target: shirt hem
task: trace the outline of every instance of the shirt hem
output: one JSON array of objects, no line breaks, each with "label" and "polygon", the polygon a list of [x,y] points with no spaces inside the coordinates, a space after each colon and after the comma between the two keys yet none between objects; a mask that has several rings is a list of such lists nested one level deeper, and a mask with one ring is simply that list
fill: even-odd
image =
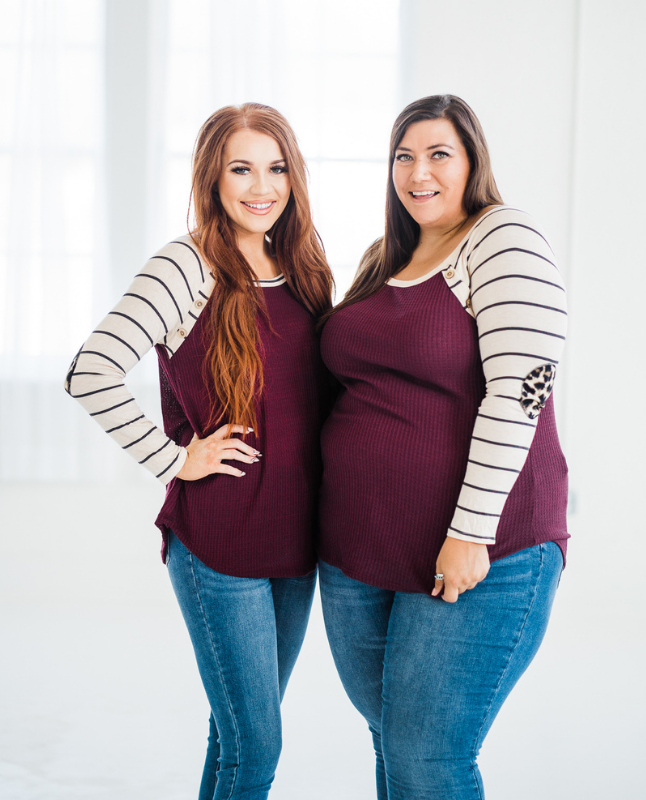
[{"label": "shirt hem", "polygon": [[239,578],[262,579],[305,577],[316,571],[318,561],[315,554],[306,566],[290,569],[240,569],[226,565],[220,566],[213,566],[213,562],[209,565],[198,556],[186,542],[185,537],[175,522],[172,522],[166,518],[158,517],[155,523],[161,532],[163,541],[161,553],[162,561],[166,564],[168,535],[171,530],[189,551],[209,569],[224,575]]},{"label": "shirt hem", "polygon": [[[403,588],[399,582],[393,582],[371,578],[359,571],[345,567],[339,560],[319,554],[319,561],[341,570],[346,577],[364,584],[387,591],[426,594],[431,597],[432,585],[428,590],[420,588]],[[539,541],[527,543],[508,553],[505,553],[491,559],[491,564],[529,548],[550,542],[554,542],[560,548],[563,559],[563,569],[566,565],[566,544],[570,537],[569,532]]]}]

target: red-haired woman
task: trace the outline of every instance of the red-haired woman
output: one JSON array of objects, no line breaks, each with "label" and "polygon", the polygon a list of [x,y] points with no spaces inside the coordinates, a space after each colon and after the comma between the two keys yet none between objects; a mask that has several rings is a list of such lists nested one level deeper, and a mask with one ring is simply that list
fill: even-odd
[{"label": "red-haired woman", "polygon": [[[312,536],[320,468],[319,458],[320,406],[325,381],[315,329],[318,317],[330,308],[332,277],[311,219],[304,160],[289,124],[275,109],[256,104],[222,108],[208,119],[198,135],[192,167],[196,229],[166,245],[148,261],[124,296],[84,344],[70,368],[65,387],[124,449],[167,486],[166,500],[156,522],[163,534],[163,557],[188,628],[211,709],[209,741],[199,800],[267,798],[281,750],[280,701],[304,638],[316,577]],[[124,376],[153,345],[159,358],[164,432],[147,419],[124,384]]]},{"label": "red-haired woman", "polygon": [[322,358],[344,387],[323,429],[324,480],[321,500],[320,585],[328,636],[344,687],[372,730],[377,758],[379,800],[479,800],[484,794],[476,759],[480,746],[504,700],[534,656],[544,634],[563,563],[566,540],[567,470],[557,436],[551,391],[564,340],[566,324],[564,288],[549,245],[535,222],[525,213],[503,205],[492,174],[485,137],[473,111],[457,96],[426,97],[409,105],[396,120],[391,137],[385,235],[368,249],[349,295],[331,313],[322,334]]}]

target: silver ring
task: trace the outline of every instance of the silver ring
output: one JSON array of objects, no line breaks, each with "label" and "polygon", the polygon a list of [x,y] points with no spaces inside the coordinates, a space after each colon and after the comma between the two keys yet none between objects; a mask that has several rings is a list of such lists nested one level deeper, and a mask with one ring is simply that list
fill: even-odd
[{"label": "silver ring", "polygon": [[433,577],[437,580],[444,581],[444,574],[440,573],[436,573]]}]

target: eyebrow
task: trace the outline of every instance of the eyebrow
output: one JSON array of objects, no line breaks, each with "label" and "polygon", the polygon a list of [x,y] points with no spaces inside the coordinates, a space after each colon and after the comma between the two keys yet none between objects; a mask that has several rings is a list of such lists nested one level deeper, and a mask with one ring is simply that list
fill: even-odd
[{"label": "eyebrow", "polygon": [[[448,144],[442,143],[438,143],[440,144],[435,144],[428,147],[425,149],[430,150],[442,147],[450,149],[455,151],[455,148]],[[413,152],[409,148],[398,146],[395,150],[401,150],[409,152]]]},{"label": "eyebrow", "polygon": [[[243,159],[235,159],[226,164],[227,167],[235,163],[243,164],[249,166],[253,166],[253,162],[248,161]],[[286,161],[283,157],[283,159],[274,160],[269,165],[272,166],[283,163],[286,163]]]}]

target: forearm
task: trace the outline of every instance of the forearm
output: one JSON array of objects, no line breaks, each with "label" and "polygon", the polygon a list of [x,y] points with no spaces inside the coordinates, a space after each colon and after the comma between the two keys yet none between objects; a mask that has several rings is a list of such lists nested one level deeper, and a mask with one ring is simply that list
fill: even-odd
[{"label": "forearm", "polygon": [[181,469],[186,459],[186,450],[175,443],[146,416],[124,383],[125,376],[154,345],[163,346],[172,355],[167,343],[168,334],[182,324],[193,298],[188,279],[201,266],[194,253],[187,247],[176,242],[168,245],[149,261],[121,299],[86,341],[69,369],[65,388],[116,442],[119,446],[164,483],[170,481]]},{"label": "forearm", "polygon": [[531,220],[515,211],[519,215],[517,224],[502,225],[484,238],[471,259],[471,301],[477,324],[486,391],[475,422],[465,477],[448,535],[466,541],[493,544],[505,502],[523,467],[533,440],[538,416],[552,389],[557,364],[560,360],[566,332],[566,313],[564,288],[550,249],[540,234],[531,228]]},{"label": "forearm", "polygon": [[67,383],[67,390],[123,450],[165,484],[181,469],[186,457],[184,448],[179,447],[146,416],[123,381],[130,365],[127,361],[125,367],[115,365],[115,348],[105,348],[104,337],[94,332],[83,347],[70,371]]}]

